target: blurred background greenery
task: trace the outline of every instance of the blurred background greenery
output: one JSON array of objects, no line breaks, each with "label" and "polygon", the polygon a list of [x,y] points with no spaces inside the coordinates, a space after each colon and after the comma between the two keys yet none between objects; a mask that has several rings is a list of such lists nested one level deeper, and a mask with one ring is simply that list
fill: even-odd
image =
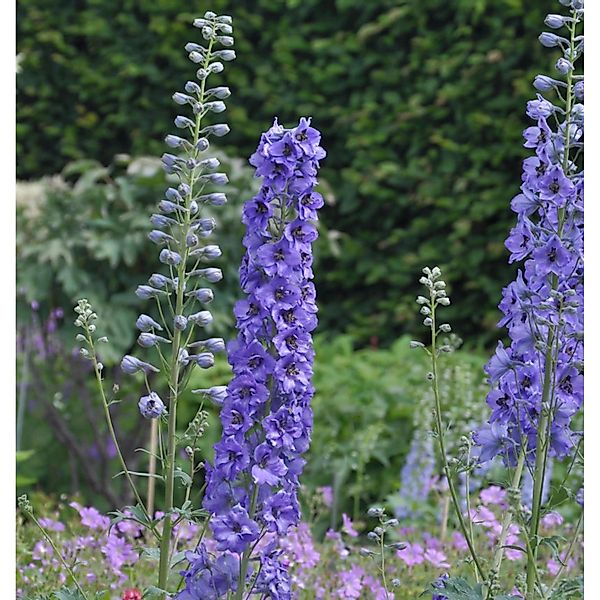
[{"label": "blurred background greenery", "polygon": [[[122,380],[115,363],[135,346],[134,320],[142,306],[132,292],[157,268],[156,251],[146,237],[148,219],[166,184],[157,161],[177,110],[170,97],[194,73],[182,46],[199,36],[190,21],[207,9],[234,16],[237,59],[220,78],[233,91],[225,114],[233,132],[222,141],[221,156],[233,183],[229,206],[217,213],[226,276],[218,295],[215,332],[231,337],[231,307],[237,295],[237,267],[241,253],[240,207],[256,185],[246,161],[274,116],[290,126],[302,115],[312,115],[328,153],[320,175],[325,198],[315,272],[320,310],[315,409],[315,436],[305,483],[339,486],[335,473],[354,485],[344,502],[368,503],[396,491],[411,432],[414,410],[423,396],[422,376],[406,374],[414,359],[405,355],[407,336],[421,334],[414,304],[421,266],[437,264],[443,269],[453,303],[446,315],[469,348],[457,358],[480,377],[482,358],[500,334],[495,328],[500,290],[513,277],[503,242],[513,221],[508,202],[518,190],[525,102],[532,97],[531,81],[536,73],[546,71],[554,58],[535,41],[550,0],[278,0],[187,2],[183,0],[21,0],[18,4],[17,147],[18,276],[20,444],[19,466],[22,488],[35,486],[56,492],[82,490],[91,500],[113,502],[106,494],[112,459],[82,364],[73,355],[72,307],[79,296],[91,299],[112,342],[105,358],[110,377],[121,384],[117,421],[128,440],[127,454],[135,464],[135,445],[146,433],[136,416],[137,386]],[[228,378],[224,363],[210,378]],[[207,439],[207,451],[218,432],[213,426]]]}]

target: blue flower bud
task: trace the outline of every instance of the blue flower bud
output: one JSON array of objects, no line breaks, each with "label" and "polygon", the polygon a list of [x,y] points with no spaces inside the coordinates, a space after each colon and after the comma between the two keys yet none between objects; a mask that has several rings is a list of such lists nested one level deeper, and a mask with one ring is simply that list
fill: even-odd
[{"label": "blue flower bud", "polygon": [[181,183],[178,187],[178,190],[181,196],[187,196],[191,193],[191,189],[189,185],[185,183]]},{"label": "blue flower bud", "polygon": [[[234,50],[221,50],[213,52],[213,56],[214,56],[224,61],[231,61],[236,58],[236,54]],[[228,38],[231,39],[231,46],[233,43],[233,38]],[[226,36],[222,36],[222,38]]]},{"label": "blue flower bud", "polygon": [[179,92],[175,92],[172,97],[175,103],[179,105],[191,104],[195,102],[195,100],[191,97],[185,94]]},{"label": "blue flower bud", "polygon": [[136,326],[140,331],[145,332],[149,332],[153,329],[158,329],[156,330],[162,331],[162,326],[149,316],[145,314],[141,314],[136,321]]},{"label": "blue flower bud", "polygon": [[565,25],[568,20],[568,18],[558,14],[548,14],[545,19],[544,22],[547,26],[553,29],[558,29]]},{"label": "blue flower bud", "polygon": [[[191,228],[193,230],[197,230],[207,232],[213,231],[216,226],[216,222],[214,218],[210,217],[206,218],[202,218],[192,223]],[[204,198],[201,195],[199,199]]]},{"label": "blue flower bud", "polygon": [[189,364],[189,355],[188,351],[184,348],[180,348],[178,356],[178,360],[181,364],[185,365]]},{"label": "blue flower bud", "polygon": [[222,352],[225,350],[225,342],[223,338],[210,338],[206,340],[197,341],[188,345],[191,348],[202,348],[208,351],[213,353]]},{"label": "blue flower bud", "polygon": [[179,210],[184,210],[184,208],[172,202],[166,200],[162,200],[158,205],[159,209],[163,212],[167,214],[171,214]]},{"label": "blue flower bud", "polygon": [[177,116],[174,122],[176,127],[183,129],[184,128],[193,128],[195,124],[192,120],[184,116]]},{"label": "blue flower bud", "polygon": [[200,138],[197,143],[196,145],[196,149],[200,152],[202,152],[208,149],[209,145],[209,141],[205,138]]},{"label": "blue flower bud", "polygon": [[181,315],[176,315],[174,318],[174,327],[179,330],[182,331],[186,329],[188,320],[185,316]]},{"label": "blue flower bud", "polygon": [[214,386],[207,389],[200,389],[192,390],[192,393],[199,394],[203,394],[209,397],[212,402],[217,406],[222,406],[223,403],[227,395],[227,386]]},{"label": "blue flower bud", "polygon": [[192,51],[194,52],[189,53],[189,58],[192,62],[197,64],[202,62],[204,59],[203,55],[198,52]]},{"label": "blue flower bud", "polygon": [[219,100],[220,101],[215,101],[206,103],[204,106],[205,109],[212,112],[216,113],[220,113],[226,110],[226,106],[225,103]]},{"label": "blue flower bud", "polygon": [[160,417],[165,411],[165,406],[163,402],[156,392],[152,392],[147,396],[141,397],[138,403],[139,410],[142,416],[148,419],[154,419]]},{"label": "blue flower bud", "polygon": [[165,171],[170,174],[174,173],[180,170],[179,164],[181,161],[178,157],[171,154],[166,153],[162,155],[161,160]]},{"label": "blue flower bud", "polygon": [[169,284],[173,285],[173,281],[169,278],[161,274],[153,274],[149,279],[150,285],[156,288],[162,289],[167,287]]},{"label": "blue flower bud", "polygon": [[204,15],[204,18],[210,20],[216,19],[217,17],[216,13],[215,13],[211,11],[206,11]]},{"label": "blue flower bud", "polygon": [[213,157],[214,158],[203,159],[205,160],[200,161],[199,166],[200,166],[207,169],[215,169],[219,167],[220,166],[220,162],[217,158]]},{"label": "blue flower bud", "polygon": [[184,200],[183,199],[178,191],[174,188],[171,187],[166,190],[165,195],[167,199],[173,202],[181,202]]},{"label": "blue flower bud", "polygon": [[214,73],[221,73],[224,69],[224,65],[220,62],[215,62],[211,64],[210,64],[208,68],[209,72]]},{"label": "blue flower bud", "polygon": [[147,332],[142,332],[138,337],[137,341],[140,346],[146,348],[152,347],[158,345],[158,343],[170,343],[169,339]]},{"label": "blue flower bud", "polygon": [[182,147],[189,143],[186,139],[170,134],[165,137],[165,142],[169,147],[173,148],[177,148]]},{"label": "blue flower bud", "polygon": [[574,68],[570,61],[564,58],[559,58],[556,63],[555,67],[556,67],[557,71],[564,75],[565,75]]},{"label": "blue flower bud", "polygon": [[177,221],[165,216],[166,215],[153,214],[150,219],[153,226],[158,227],[166,227],[174,225],[177,225]]},{"label": "blue flower bud", "polygon": [[176,266],[180,264],[182,260],[181,256],[176,252],[169,250],[165,248],[160,252],[159,257],[160,262],[173,266]]},{"label": "blue flower bud", "polygon": [[221,137],[227,134],[231,130],[227,124],[217,124],[204,127],[201,132],[202,135],[207,134],[211,134],[217,137]]},{"label": "blue flower bud", "polygon": [[190,202],[189,209],[191,215],[195,215],[198,211],[198,205],[196,201],[194,200],[193,200]]},{"label": "blue flower bud", "polygon": [[221,280],[223,276],[221,269],[215,268],[206,268],[204,269],[198,269],[193,271],[188,274],[191,276],[198,276],[204,278],[211,283],[215,283]]},{"label": "blue flower bud", "polygon": [[574,89],[574,93],[577,99],[583,100],[584,98],[584,81],[579,81],[575,84]]},{"label": "blue flower bud", "polygon": [[185,47],[186,52],[190,53],[196,51],[194,52],[199,52],[201,53],[205,51],[204,47],[196,43],[190,42],[189,42],[185,45],[184,49]]},{"label": "blue flower bud", "polygon": [[188,320],[198,326],[204,327],[208,325],[213,322],[213,317],[210,312],[205,310],[206,311],[200,311],[191,315],[189,315]]},{"label": "blue flower bud", "polygon": [[170,235],[162,231],[158,230],[153,230],[148,234],[148,238],[154,243],[159,245],[167,243],[169,241],[174,241],[174,238]]},{"label": "blue flower bud", "polygon": [[209,174],[201,175],[199,178],[200,181],[205,182],[209,182],[215,185],[225,185],[229,182],[227,175],[224,173],[211,173]]},{"label": "blue flower bud", "polygon": [[[214,294],[212,290],[208,288],[202,288],[195,290],[187,295],[193,297],[197,300],[202,303],[208,303],[212,301],[214,297]],[[193,319],[190,315],[189,320]]]},{"label": "blue flower bud", "polygon": [[204,81],[208,76],[210,72],[202,68],[201,68],[196,71],[196,76],[200,81]]},{"label": "blue flower bud", "polygon": [[190,252],[190,256],[197,256],[207,260],[213,260],[220,257],[223,254],[219,246],[212,244],[197,249]]},{"label": "blue flower bud", "polygon": [[213,96],[218,99],[222,100],[228,98],[231,94],[230,88],[223,86],[214,88],[207,90],[207,96]]},{"label": "blue flower bud", "polygon": [[533,85],[538,91],[548,91],[554,88],[557,83],[556,80],[544,75],[537,75],[534,80]]},{"label": "blue flower bud", "polygon": [[219,23],[230,24],[228,25],[232,24],[232,17],[229,15],[224,15],[216,16],[215,14],[215,20]]},{"label": "blue flower bud", "polygon": [[161,293],[165,293],[146,285],[139,285],[135,292],[136,296],[142,299],[148,299],[156,297]]},{"label": "blue flower bud", "polygon": [[205,203],[215,206],[220,206],[226,204],[227,198],[224,193],[213,193],[209,194],[198,196],[198,200]]},{"label": "blue flower bud", "polygon": [[201,368],[206,369],[211,368],[214,364],[215,359],[213,354],[209,352],[204,352],[197,355],[191,355],[190,358],[194,360],[197,365]]},{"label": "blue flower bud", "polygon": [[[234,43],[234,38],[229,36],[217,36],[216,40],[224,46],[232,46]],[[233,60],[231,59],[224,59],[227,60]],[[235,58],[235,54],[234,57],[232,58]]]},{"label": "blue flower bud", "polygon": [[152,372],[159,372],[159,369],[155,367],[149,363],[142,361],[130,355],[123,356],[121,363],[121,368],[125,373],[130,374],[134,374],[140,371],[143,371],[147,373]]},{"label": "blue flower bud", "polygon": [[192,81],[188,81],[185,85],[185,91],[189,93],[194,93],[198,94],[202,91],[200,87],[197,83]]},{"label": "blue flower bud", "polygon": [[205,19],[201,18],[198,18],[193,21],[193,26],[197,28],[201,28],[205,27],[208,23],[209,22]]},{"label": "blue flower bud", "polygon": [[196,247],[199,241],[198,236],[192,233],[188,233],[186,237],[186,246],[190,248]]},{"label": "blue flower bud", "polygon": [[542,32],[538,37],[541,44],[546,47],[550,48],[558,46],[562,44],[569,44],[568,40],[550,32]]}]

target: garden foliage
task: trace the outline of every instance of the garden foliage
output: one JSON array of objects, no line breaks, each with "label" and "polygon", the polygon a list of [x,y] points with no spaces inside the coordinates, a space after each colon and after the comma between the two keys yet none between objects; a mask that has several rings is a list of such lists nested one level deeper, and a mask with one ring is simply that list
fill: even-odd
[{"label": "garden foliage", "polygon": [[[400,331],[414,329],[410,315],[413,274],[426,262],[438,263],[448,274],[449,290],[459,300],[448,316],[469,342],[489,341],[502,281],[511,280],[502,241],[512,217],[504,199],[518,177],[524,116],[515,109],[530,98],[529,83],[535,73],[532,69],[552,63],[534,42],[548,5],[547,0],[463,0],[452,2],[441,0],[316,1],[246,2],[219,0],[211,8],[233,15],[237,25],[238,67],[223,75],[233,94],[227,113],[232,132],[226,143],[240,156],[249,156],[259,135],[276,115],[286,122],[311,113],[327,141],[330,158],[320,174],[330,190],[322,220],[334,245],[316,279],[322,306],[321,325],[329,330],[348,331],[366,343],[372,336],[389,343]],[[81,5],[60,0],[22,0],[18,6],[18,173],[22,180],[58,172],[71,159],[94,157],[106,165],[116,153],[160,154],[164,127],[176,114],[164,89],[174,89],[187,74],[185,57],[172,50],[185,45],[187,24],[194,16],[184,0],[108,0]]]}]

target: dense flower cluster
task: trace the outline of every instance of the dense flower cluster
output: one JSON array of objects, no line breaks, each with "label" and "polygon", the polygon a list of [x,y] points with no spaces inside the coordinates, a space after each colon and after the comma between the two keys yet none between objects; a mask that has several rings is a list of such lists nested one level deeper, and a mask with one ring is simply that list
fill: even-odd
[{"label": "dense flower cluster", "polygon": [[[244,205],[243,221],[247,228],[243,243],[247,250],[240,269],[240,285],[247,296],[234,307],[239,335],[228,347],[228,357],[234,373],[221,407],[222,438],[215,447],[214,465],[209,467],[204,507],[212,513],[211,526],[218,550],[224,553],[219,560],[229,564],[245,556],[244,569],[254,545],[265,535],[280,537],[299,521],[298,479],[304,464],[302,454],[308,449],[312,424],[311,399],[314,391],[311,383],[313,354],[311,334],[317,323],[311,247],[318,234],[313,222],[324,200],[314,190],[319,162],[326,154],[320,146],[320,133],[310,125],[310,120],[302,118],[296,128],[286,130],[276,122],[263,136],[250,161],[263,183],[259,193]],[[261,549],[261,570],[253,589],[273,599],[291,598],[287,571],[274,542]],[[197,585],[196,567],[205,563],[201,557],[186,574],[188,588]]]},{"label": "dense flower cluster", "polygon": [[[229,132],[227,124],[202,125],[203,119],[211,113],[219,114],[226,109],[224,101],[231,93],[227,87],[207,88],[206,81],[211,74],[223,71],[223,61],[234,60],[231,17],[208,12],[203,17],[194,21],[194,26],[200,29],[208,47],[190,42],[185,47],[191,61],[199,67],[196,73],[197,81],[187,81],[184,91],[173,94],[174,103],[191,109],[192,117],[177,116],[174,122],[180,133],[167,135],[164,142],[178,154],[165,153],[162,158],[163,168],[174,182],[158,205],[158,212],[151,217],[152,229],[147,237],[160,248],[159,260],[164,266],[161,273],[154,273],[146,284],[138,286],[135,294],[142,299],[154,299],[157,304],[157,320],[146,314],[139,315],[135,325],[139,331],[138,344],[143,348],[156,348],[163,365],[170,362],[171,392],[177,395],[178,384],[186,378],[193,367],[210,368],[214,363],[214,352],[224,350],[224,341],[218,337],[194,342],[194,329],[208,327],[213,319],[209,310],[198,310],[198,304],[204,305],[212,301],[214,294],[208,285],[222,280],[222,270],[205,265],[222,255],[219,246],[207,242],[216,226],[214,219],[202,217],[202,206],[222,206],[227,200],[223,192],[208,191],[211,187],[225,185],[228,180],[226,173],[215,172],[219,165],[218,159],[206,156],[210,136],[221,137]],[[159,417],[166,412],[165,402],[150,388],[139,400],[140,414],[150,419]],[[158,368],[129,354],[122,361],[122,369],[128,374],[158,372]],[[163,348],[174,359],[167,361]],[[214,50],[218,44],[226,49]]]},{"label": "dense flower cluster", "polygon": [[517,223],[506,241],[511,263],[524,261],[524,269],[518,271],[517,279],[505,288],[500,307],[505,316],[498,325],[507,327],[511,341],[509,348],[499,344],[486,369],[493,387],[487,400],[492,412],[488,426],[478,432],[477,439],[481,447],[481,459],[485,461],[499,454],[508,464],[514,464],[522,447],[532,459],[541,438],[550,455],[561,458],[567,455],[578,441],[578,434],[572,431],[571,422],[583,402],[583,200],[584,178],[581,168],[583,149],[583,78],[575,73],[576,62],[583,55],[583,36],[576,35],[576,27],[583,17],[583,1],[571,0],[571,16],[549,15],[545,23],[553,29],[568,28],[570,40],[553,33],[543,33],[539,39],[544,46],[560,48],[563,53],[556,66],[561,80],[539,75],[533,83],[538,92],[557,91],[557,106],[541,95],[528,103],[527,114],[537,123],[524,131],[525,145],[535,153],[524,161],[521,191],[512,201],[512,209],[517,213]]}]

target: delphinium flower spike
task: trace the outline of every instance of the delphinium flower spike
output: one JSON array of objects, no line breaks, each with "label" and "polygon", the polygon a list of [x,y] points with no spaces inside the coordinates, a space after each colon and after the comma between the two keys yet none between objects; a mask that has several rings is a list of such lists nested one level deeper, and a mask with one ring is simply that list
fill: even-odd
[{"label": "delphinium flower spike", "polygon": [[[214,364],[214,353],[225,348],[223,340],[216,338],[195,340],[195,336],[212,322],[212,315],[204,306],[213,300],[214,293],[210,285],[222,279],[221,269],[209,265],[222,254],[218,246],[208,241],[215,227],[215,220],[203,216],[202,209],[205,205],[219,206],[226,202],[226,194],[206,189],[227,184],[227,175],[218,171],[219,161],[208,154],[210,138],[226,135],[230,128],[224,123],[205,123],[206,119],[225,110],[224,100],[231,94],[227,87],[207,87],[210,76],[224,71],[224,62],[234,59],[231,17],[206,11],[204,17],[194,20],[194,26],[200,29],[205,45],[191,42],[184,46],[191,62],[197,65],[196,79],[185,84],[184,90],[173,95],[174,102],[187,110],[188,114],[177,116],[174,122],[178,132],[166,136],[165,141],[170,150],[162,156],[163,168],[174,182],[158,205],[158,212],[151,217],[152,228],[148,238],[160,247],[159,261],[165,266],[135,291],[139,298],[155,300],[157,311],[156,319],[143,313],[135,324],[140,331],[138,342],[141,347],[153,349],[157,355],[155,362],[168,377],[169,399],[161,399],[149,385],[146,377],[146,391],[140,398],[139,407],[143,416],[150,419],[168,417],[165,464],[165,498],[163,510],[166,515],[163,524],[159,572],[159,588],[166,589],[171,549],[171,512],[173,508],[176,447],[177,404],[194,367],[209,368]],[[122,368],[127,373],[159,371],[159,367],[127,355],[122,362]]]},{"label": "delphinium flower spike", "polygon": [[191,567],[185,574],[186,588],[179,600],[207,598],[206,590],[215,569],[233,570],[234,576],[228,578],[228,589],[236,599],[246,598],[252,592],[274,599],[291,599],[290,582],[276,542],[301,518],[298,498],[299,476],[305,463],[301,455],[308,449],[312,424],[312,364],[314,355],[311,334],[317,324],[312,265],[312,243],[318,235],[314,223],[324,199],[314,190],[319,162],[326,154],[320,145],[320,134],[304,117],[294,129],[286,129],[276,122],[263,136],[250,161],[263,181],[260,192],[243,207],[243,221],[247,228],[243,243],[247,250],[240,269],[240,283],[246,297],[235,305],[238,338],[228,346],[228,355],[234,376],[227,388],[221,410],[222,438],[215,447],[214,465],[207,465],[208,479],[204,507],[212,513],[211,526],[220,556],[212,570],[205,552],[190,557]]},{"label": "delphinium flower spike", "polygon": [[539,39],[544,46],[560,49],[562,56],[556,64],[557,78],[538,74],[533,84],[538,92],[553,94],[551,102],[541,94],[527,104],[527,115],[537,123],[524,130],[525,146],[534,152],[523,164],[521,192],[512,200],[511,207],[517,215],[517,222],[506,241],[511,263],[523,262],[516,279],[504,289],[500,308],[505,315],[498,325],[508,328],[510,343],[508,347],[499,342],[495,354],[486,366],[492,389],[487,399],[492,411],[488,424],[476,434],[483,462],[499,454],[507,465],[514,466],[522,456],[533,478],[532,511],[529,527],[531,551],[528,563],[527,589],[530,595],[535,585],[535,563],[544,484],[549,457],[560,460],[576,451],[581,438],[571,425],[583,402],[583,200],[584,179],[582,167],[583,149],[583,76],[576,72],[583,53],[583,36],[578,34],[583,20],[583,0],[561,0],[561,4],[570,8],[569,15],[548,15],[544,23],[554,31],[542,33]]}]

